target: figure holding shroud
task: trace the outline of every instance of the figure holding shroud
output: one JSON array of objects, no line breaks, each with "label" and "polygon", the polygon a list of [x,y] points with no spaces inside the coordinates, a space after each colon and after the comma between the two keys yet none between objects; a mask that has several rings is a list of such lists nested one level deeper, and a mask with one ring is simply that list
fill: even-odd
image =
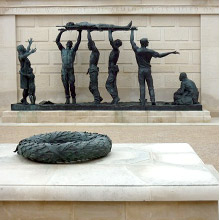
[{"label": "figure holding shroud", "polygon": [[64,48],[60,41],[62,35],[66,30],[64,29],[62,30],[61,30],[56,39],[56,43],[60,51],[61,51],[62,65],[61,73],[61,77],[65,91],[66,100],[65,104],[70,104],[70,93],[71,91],[72,100],[72,104],[75,104],[76,102],[75,83],[74,68],[74,64],[76,53],[78,49],[79,45],[81,41],[81,30],[77,31],[79,32],[77,41],[74,46],[73,48],[72,46],[73,44],[71,40],[67,41],[66,48]]},{"label": "figure holding shroud", "polygon": [[109,37],[109,41],[113,49],[112,50],[109,56],[108,71],[108,77],[106,83],[106,88],[109,93],[112,97],[112,99],[113,99],[111,103],[113,104],[117,104],[120,100],[119,96],[118,95],[118,91],[116,81],[119,70],[117,63],[119,56],[120,53],[119,48],[122,44],[122,41],[118,39],[114,41],[112,35],[112,30],[109,30],[109,34],[108,32]]},{"label": "figure holding shroud", "polygon": [[97,67],[99,59],[100,54],[99,51],[96,46],[94,41],[93,41],[91,36],[91,32],[89,29],[87,34],[88,42],[88,47],[91,52],[90,56],[89,67],[87,74],[88,73],[89,73],[90,79],[89,89],[92,94],[94,97],[94,103],[97,104],[98,104],[103,100],[101,96],[100,95],[98,88],[98,78],[99,68]]}]

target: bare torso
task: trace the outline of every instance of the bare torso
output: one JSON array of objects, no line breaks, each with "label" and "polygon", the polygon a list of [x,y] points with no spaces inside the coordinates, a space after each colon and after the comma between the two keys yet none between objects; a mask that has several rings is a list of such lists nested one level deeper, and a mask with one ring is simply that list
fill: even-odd
[{"label": "bare torso", "polygon": [[66,48],[62,49],[61,54],[62,60],[62,64],[63,68],[73,68],[73,66],[75,59],[76,52],[74,50],[70,49],[64,49]]},{"label": "bare torso", "polygon": [[100,54],[98,50],[93,50],[90,55],[90,67],[93,65],[97,66],[99,60],[99,56]]},{"label": "bare torso", "polygon": [[117,49],[113,49],[110,54],[109,57],[109,67],[112,66],[116,65],[119,57],[120,51]]}]

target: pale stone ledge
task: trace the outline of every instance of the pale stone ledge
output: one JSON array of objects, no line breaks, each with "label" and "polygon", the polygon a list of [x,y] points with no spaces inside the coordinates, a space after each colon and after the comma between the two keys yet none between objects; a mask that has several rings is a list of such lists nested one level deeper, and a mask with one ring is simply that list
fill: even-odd
[{"label": "pale stone ledge", "polygon": [[218,14],[219,12],[218,7],[214,6],[215,7],[206,6],[208,7],[202,6],[187,6],[183,5],[179,6],[167,6],[161,5],[163,6],[153,5],[134,5],[130,6],[120,5],[107,5],[105,6],[30,6],[8,7],[0,7],[0,14],[11,15],[40,15],[47,14],[45,15],[64,14],[84,15],[89,14],[110,14],[114,15],[121,14],[160,14],[199,14]]},{"label": "pale stone ledge", "polygon": [[92,161],[88,163],[74,164],[41,164],[30,161],[21,157],[12,151],[16,148],[16,144],[0,144],[0,177],[0,200],[3,201],[218,201],[218,179],[216,176],[216,171],[204,164],[191,147],[185,143],[167,143],[137,144],[127,143],[125,144],[113,144],[112,151],[107,157]]},{"label": "pale stone ledge", "polygon": [[210,122],[211,118],[209,111],[204,110],[202,111],[4,111],[2,115],[2,122],[5,123],[104,123],[166,123],[205,123]]}]

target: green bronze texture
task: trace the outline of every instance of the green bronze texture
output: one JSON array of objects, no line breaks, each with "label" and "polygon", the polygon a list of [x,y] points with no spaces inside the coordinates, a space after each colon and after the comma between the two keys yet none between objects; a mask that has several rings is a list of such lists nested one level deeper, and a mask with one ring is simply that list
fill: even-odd
[{"label": "green bronze texture", "polygon": [[84,162],[103,157],[107,155],[111,150],[112,146],[112,142],[110,138],[106,135],[96,133],[80,132],[75,132],[66,131],[62,132],[55,132],[36,135],[30,137],[25,139],[21,140],[17,146],[16,150],[14,151],[23,156],[23,157],[36,162],[53,164],[62,163],[71,163]]}]

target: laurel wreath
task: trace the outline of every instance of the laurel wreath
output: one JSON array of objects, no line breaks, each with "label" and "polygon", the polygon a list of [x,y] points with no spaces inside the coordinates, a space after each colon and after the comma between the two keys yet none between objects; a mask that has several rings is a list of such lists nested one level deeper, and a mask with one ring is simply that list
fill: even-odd
[{"label": "laurel wreath", "polygon": [[33,161],[44,163],[49,163],[53,164],[58,163],[72,163],[83,162],[103,157],[107,155],[111,150],[112,146],[112,142],[110,138],[106,135],[96,133],[80,132],[75,132],[66,131],[62,132],[54,132],[36,135],[30,137],[25,139],[21,140],[17,146],[16,150],[13,152],[16,152],[24,157]]}]

